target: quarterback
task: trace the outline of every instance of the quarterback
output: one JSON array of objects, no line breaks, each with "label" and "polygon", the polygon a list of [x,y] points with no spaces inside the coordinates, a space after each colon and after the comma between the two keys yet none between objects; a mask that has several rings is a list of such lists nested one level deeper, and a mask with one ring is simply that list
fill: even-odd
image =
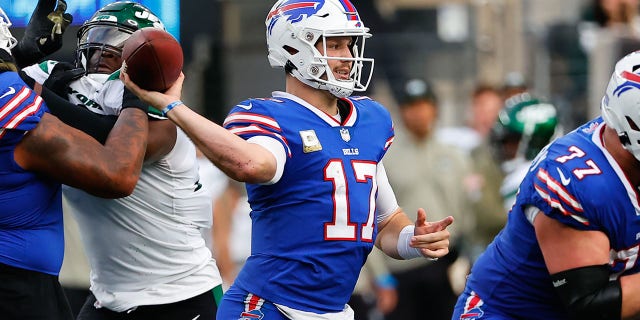
[{"label": "quarterback", "polygon": [[449,233],[446,227],[454,221],[451,216],[436,222],[426,222],[426,212],[419,208],[417,221],[412,222],[397,204],[381,161],[394,138],[393,126],[389,112],[381,105],[367,97],[350,95],[366,90],[371,74],[363,72],[366,64],[372,72],[373,60],[363,56],[365,40],[371,36],[351,2],[347,0],[323,0],[313,1],[281,0],[274,4],[265,21],[269,61],[273,67],[284,68],[286,79],[286,91],[273,93],[271,97],[242,101],[230,111],[223,128],[198,115],[179,101],[183,76],[165,94],[141,90],[123,73],[125,84],[137,95],[159,109],[187,133],[209,159],[233,179],[246,182],[252,218],[251,254],[234,283],[224,296],[218,312],[219,319],[353,319],[353,310],[347,305],[361,268],[374,244],[387,254],[399,259],[442,257],[448,253]]}]

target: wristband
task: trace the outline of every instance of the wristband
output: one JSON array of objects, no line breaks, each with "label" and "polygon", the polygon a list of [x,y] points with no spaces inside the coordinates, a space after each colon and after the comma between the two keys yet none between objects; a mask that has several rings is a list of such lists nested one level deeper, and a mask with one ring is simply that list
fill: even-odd
[{"label": "wristband", "polygon": [[410,244],[411,239],[414,235],[414,231],[415,227],[414,225],[406,225],[401,231],[398,238],[397,247],[398,254],[404,259],[407,260],[420,257],[424,257],[423,256],[420,249],[418,248],[411,247]]},{"label": "wristband", "polygon": [[406,225],[401,231],[398,238],[397,247],[398,254],[405,260],[421,257],[425,258],[431,261],[437,261],[438,258],[425,257],[420,249],[420,248],[411,247],[410,244],[411,239],[414,235],[415,225]]},{"label": "wristband", "polygon": [[177,100],[167,105],[162,111],[162,115],[166,117],[168,112],[172,110],[174,108],[178,106],[183,104],[183,102],[179,100]]}]

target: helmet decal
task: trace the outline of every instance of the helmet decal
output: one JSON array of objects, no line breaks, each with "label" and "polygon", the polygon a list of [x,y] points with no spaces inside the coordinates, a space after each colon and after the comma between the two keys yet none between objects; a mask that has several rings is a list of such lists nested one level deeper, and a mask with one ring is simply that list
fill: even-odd
[{"label": "helmet decal", "polygon": [[625,149],[635,156],[634,157],[640,161],[640,130],[637,129],[640,124],[640,110],[637,102],[640,98],[640,74],[638,74],[638,66],[640,66],[640,50],[629,54],[618,61],[612,74],[605,93],[602,99],[601,106],[602,117],[608,127],[615,129]]},{"label": "helmet decal", "polygon": [[273,27],[273,26],[280,18],[287,17],[286,20],[292,23],[296,23],[318,12],[320,8],[324,5],[324,0],[309,1],[307,0],[288,0],[283,2],[268,14],[267,20],[269,20],[268,31],[270,35]]},{"label": "helmet decal", "polygon": [[630,72],[624,71],[621,75],[621,77],[630,81],[627,81],[618,86],[613,92],[613,94],[617,97],[618,97],[623,93],[634,88],[639,89],[640,89],[640,76]]},{"label": "helmet decal", "polygon": [[137,30],[142,28],[151,27],[165,30],[164,25],[157,16],[144,6],[135,2],[129,1],[117,1],[106,5],[100,9],[87,21],[81,26],[77,33],[78,41],[78,45],[76,51],[76,64],[85,68],[87,73],[91,73],[98,72],[98,68],[99,62],[91,62],[90,57],[97,52],[103,53],[107,52],[116,56],[120,56],[122,47],[131,34]]},{"label": "helmet decal", "polygon": [[361,26],[362,24],[358,15],[357,11],[352,3],[348,0],[340,0],[339,2],[342,4],[345,10],[345,14],[347,14],[349,20],[357,21],[356,27],[357,26]]},{"label": "helmet decal", "polygon": [[[521,157],[531,161],[548,143],[560,133],[558,116],[556,107],[549,103],[544,103],[533,97],[527,92],[516,95],[506,100],[504,109],[499,113],[497,122],[492,130],[491,138],[497,153],[501,160],[507,160],[513,157]],[[517,143],[518,146],[515,154],[508,154],[503,147],[503,143]]]}]

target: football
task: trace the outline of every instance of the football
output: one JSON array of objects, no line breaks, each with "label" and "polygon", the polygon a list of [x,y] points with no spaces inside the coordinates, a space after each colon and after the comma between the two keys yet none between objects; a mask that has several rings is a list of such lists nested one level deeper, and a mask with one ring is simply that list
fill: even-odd
[{"label": "football", "polygon": [[126,71],[132,81],[142,88],[151,91],[164,91],[170,87],[176,80],[179,76],[183,66],[183,52],[179,43],[172,35],[165,31],[155,28],[143,28],[134,32],[125,42],[122,52],[122,58],[126,65]]}]

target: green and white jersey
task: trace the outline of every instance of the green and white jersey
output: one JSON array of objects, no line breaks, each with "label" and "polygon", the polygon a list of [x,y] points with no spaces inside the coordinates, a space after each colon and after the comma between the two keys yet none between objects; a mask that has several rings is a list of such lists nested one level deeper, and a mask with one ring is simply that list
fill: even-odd
[{"label": "green and white jersey", "polygon": [[[118,115],[122,107],[122,103],[124,91],[124,85],[119,79],[119,70],[109,75],[103,74],[92,74],[71,82],[69,86],[71,91],[68,97],[69,101],[75,104],[80,104],[85,106],[90,110],[96,113],[104,115]],[[44,83],[49,76],[54,67],[59,62],[51,60],[49,60],[24,68],[23,71],[37,82]]]},{"label": "green and white jersey", "polygon": [[[160,160],[144,164],[138,183],[130,196],[118,199],[105,199],[93,196],[81,190],[64,185],[63,193],[78,223],[87,257],[91,267],[91,290],[97,300],[97,306],[120,312],[143,305],[172,303],[190,298],[210,290],[222,283],[215,261],[201,233],[202,229],[210,227],[212,222],[212,190],[207,186],[201,186],[195,147],[182,130],[177,129],[177,137],[173,149]],[[95,113],[107,115],[118,115],[121,111],[124,88],[116,72],[110,75],[94,75],[84,76],[70,84],[71,90],[68,99],[75,104],[82,104]],[[47,61],[24,69],[27,74],[42,84],[47,79],[56,62]]]}]

